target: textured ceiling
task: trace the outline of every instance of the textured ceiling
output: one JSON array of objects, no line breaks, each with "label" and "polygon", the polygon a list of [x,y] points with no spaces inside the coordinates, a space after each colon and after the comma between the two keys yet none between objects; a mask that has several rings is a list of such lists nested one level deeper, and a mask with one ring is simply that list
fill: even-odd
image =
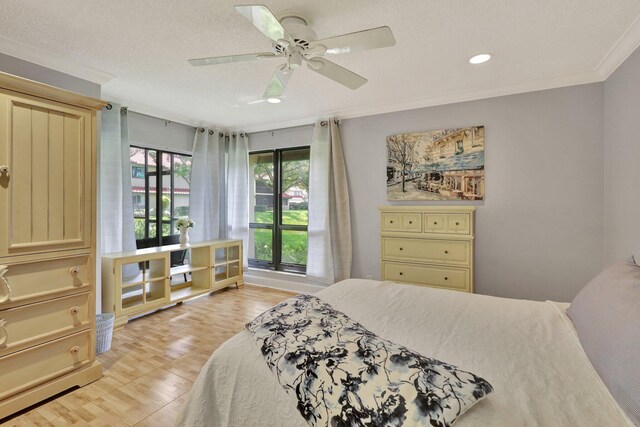
[{"label": "textured ceiling", "polygon": [[[191,123],[243,129],[265,129],[306,122],[330,114],[348,116],[433,104],[443,100],[504,93],[522,88],[540,88],[598,80],[597,68],[640,15],[640,0],[432,0],[264,1],[276,15],[293,9],[308,16],[319,38],[386,25],[393,30],[397,46],[332,58],[335,62],[369,79],[363,87],[353,92],[305,68],[293,74],[280,105],[260,103],[265,87],[280,60],[268,60],[194,68],[187,63],[188,58],[269,51],[270,42],[233,9],[235,1],[101,0],[0,0],[0,37],[41,53],[43,57],[96,70],[115,76],[103,85],[104,98],[122,101],[133,109]],[[496,56],[488,63],[474,67],[466,61],[474,54],[488,51]]]}]

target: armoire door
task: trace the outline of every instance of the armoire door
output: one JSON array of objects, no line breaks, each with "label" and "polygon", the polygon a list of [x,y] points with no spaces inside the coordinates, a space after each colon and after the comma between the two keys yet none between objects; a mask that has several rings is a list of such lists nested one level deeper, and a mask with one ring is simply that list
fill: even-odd
[{"label": "armoire door", "polygon": [[0,256],[16,255],[55,250],[86,248],[90,247],[91,225],[91,186],[93,177],[91,171],[92,152],[91,113],[87,110],[12,92],[0,90]]}]

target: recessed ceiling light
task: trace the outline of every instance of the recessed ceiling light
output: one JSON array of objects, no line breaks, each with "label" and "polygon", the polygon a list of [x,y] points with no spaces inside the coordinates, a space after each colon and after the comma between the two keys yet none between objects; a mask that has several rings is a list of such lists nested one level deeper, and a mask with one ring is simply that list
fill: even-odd
[{"label": "recessed ceiling light", "polygon": [[281,98],[271,97],[272,98],[267,98],[267,102],[274,104],[280,103],[282,101]]},{"label": "recessed ceiling light", "polygon": [[479,54],[474,56],[469,59],[470,64],[480,64],[488,61],[491,59],[492,55],[488,53],[483,53],[485,54]]}]

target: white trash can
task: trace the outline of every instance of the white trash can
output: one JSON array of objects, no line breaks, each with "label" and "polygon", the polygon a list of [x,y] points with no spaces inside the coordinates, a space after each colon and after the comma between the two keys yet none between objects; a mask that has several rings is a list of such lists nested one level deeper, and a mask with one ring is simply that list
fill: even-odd
[{"label": "white trash can", "polygon": [[113,331],[114,321],[115,315],[112,313],[104,313],[96,315],[96,354],[100,354],[109,350],[111,346]]}]

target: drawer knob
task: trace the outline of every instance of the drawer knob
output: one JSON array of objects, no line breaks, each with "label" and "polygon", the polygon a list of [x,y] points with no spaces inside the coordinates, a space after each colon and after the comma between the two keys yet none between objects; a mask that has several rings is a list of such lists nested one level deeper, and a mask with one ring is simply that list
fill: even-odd
[{"label": "drawer knob", "polygon": [[456,222],[455,225],[458,226],[459,224],[459,222]]},{"label": "drawer knob", "polygon": [[403,274],[403,272],[399,272],[399,275],[402,276]]},{"label": "drawer knob", "polygon": [[432,224],[437,225],[437,221],[433,221],[435,222]]},{"label": "drawer knob", "polygon": [[78,314],[80,310],[79,307],[75,306],[70,309],[70,314],[73,316],[79,315]]},{"label": "drawer knob", "polygon": [[8,340],[8,334],[5,328],[6,324],[7,326],[7,321],[4,319],[0,319],[0,347],[4,346]]},{"label": "drawer knob", "polygon": [[390,220],[390,224],[393,224],[393,220]]},{"label": "drawer knob", "polygon": [[400,247],[399,250],[402,251],[403,249],[404,248]]},{"label": "drawer knob", "polygon": [[447,254],[448,254],[448,250],[445,250],[444,253]]},{"label": "drawer knob", "polygon": [[444,280],[448,280],[448,277],[444,277]]},{"label": "drawer knob", "polygon": [[78,346],[74,346],[68,351],[73,355],[77,355],[79,353],[80,349],[80,347]]},{"label": "drawer knob", "polygon": [[0,167],[0,175],[6,175],[7,177],[8,178],[10,174],[10,167],[7,165],[3,165],[1,166]]},{"label": "drawer knob", "polygon": [[9,268],[5,265],[0,265],[0,303],[6,302],[10,300],[12,291],[10,286],[7,280],[4,276],[7,272]]},{"label": "drawer knob", "polygon": [[409,224],[412,224],[412,221],[409,221]]},{"label": "drawer knob", "polygon": [[80,270],[80,268],[76,266],[75,267],[71,267],[69,271],[72,276],[75,276],[79,274]]}]

